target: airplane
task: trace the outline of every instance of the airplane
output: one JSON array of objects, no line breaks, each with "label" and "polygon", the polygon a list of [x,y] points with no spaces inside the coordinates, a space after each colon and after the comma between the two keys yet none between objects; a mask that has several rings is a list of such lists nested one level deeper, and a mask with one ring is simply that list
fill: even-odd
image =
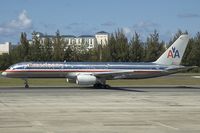
[{"label": "airplane", "polygon": [[10,78],[21,78],[24,80],[25,88],[29,88],[28,82],[27,78],[66,78],[66,81],[70,83],[75,83],[79,85],[85,85],[92,86],[96,88],[109,88],[110,86],[106,84],[106,80],[127,79],[138,79],[151,78],[163,76],[176,73],[185,70],[191,69],[191,66],[184,66],[180,65],[182,58],[189,40],[189,35],[183,34],[154,62],[135,62],[137,63],[131,62],[23,62],[15,64],[11,66],[2,73],[2,76]]}]

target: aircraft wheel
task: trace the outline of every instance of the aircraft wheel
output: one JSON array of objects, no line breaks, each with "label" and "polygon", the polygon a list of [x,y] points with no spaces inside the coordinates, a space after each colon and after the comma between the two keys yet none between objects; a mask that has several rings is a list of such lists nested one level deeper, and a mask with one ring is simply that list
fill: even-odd
[{"label": "aircraft wheel", "polygon": [[25,88],[29,88],[29,85],[27,84],[25,84]]},{"label": "aircraft wheel", "polygon": [[27,79],[24,79],[24,82],[25,88],[29,88],[28,81]]},{"label": "aircraft wheel", "polygon": [[108,85],[106,84],[102,84],[98,83],[96,85],[95,83],[93,87],[96,88],[107,89],[112,88]]},{"label": "aircraft wheel", "polygon": [[110,86],[106,84],[105,86],[104,84],[104,88],[107,89],[112,88]]},{"label": "aircraft wheel", "polygon": [[96,83],[96,85],[95,83],[93,87],[96,88],[103,88],[101,87],[102,85],[98,83]]}]

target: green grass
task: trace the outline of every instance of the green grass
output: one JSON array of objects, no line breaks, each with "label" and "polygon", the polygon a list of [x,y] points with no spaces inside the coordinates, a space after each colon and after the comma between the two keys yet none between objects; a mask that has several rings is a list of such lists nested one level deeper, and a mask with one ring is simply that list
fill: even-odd
[{"label": "green grass", "polygon": [[[65,79],[64,78],[62,79],[58,78],[48,79],[47,78],[45,79],[37,78],[31,79],[32,78],[28,79],[28,82],[30,86],[70,86],[74,85],[72,84],[67,83]],[[0,78],[0,86],[24,86],[24,80],[20,79],[12,78]]]},{"label": "green grass", "polygon": [[171,79],[163,78],[157,78],[153,79],[149,79],[133,80],[119,80],[108,81],[108,84],[110,84],[114,86],[118,86],[122,85],[127,86],[142,85],[146,86],[149,85],[200,85],[200,79],[183,79],[169,78]]},{"label": "green grass", "polygon": [[[131,80],[111,80],[107,81],[108,84],[112,86],[131,86],[142,85],[146,86],[151,85],[200,85],[200,78],[193,78],[192,76],[196,75],[200,76],[200,74],[198,73],[183,73],[174,75],[171,76],[163,77],[147,79]],[[66,81],[63,77],[63,79],[56,78],[52,79],[42,79],[38,78],[36,79],[28,79],[29,85],[32,86],[76,86],[78,85],[67,83]],[[24,82],[22,79],[8,78],[0,78],[0,86],[24,86]]]}]

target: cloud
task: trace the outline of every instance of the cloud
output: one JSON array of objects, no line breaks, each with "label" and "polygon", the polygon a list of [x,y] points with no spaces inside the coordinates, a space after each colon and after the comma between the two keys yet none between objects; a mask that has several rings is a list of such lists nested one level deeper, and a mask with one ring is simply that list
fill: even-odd
[{"label": "cloud", "polygon": [[131,39],[135,32],[139,33],[141,38],[144,39],[150,34],[153,33],[154,30],[158,30],[159,29],[159,25],[155,23],[148,21],[141,21],[141,22],[134,24],[132,25],[134,26],[130,26],[122,28],[123,30],[123,31],[128,38]]},{"label": "cloud", "polygon": [[39,31],[46,31],[44,32],[49,31],[56,31],[58,29],[56,25],[57,24],[49,23],[40,22],[37,24],[42,26],[40,27],[34,27],[34,30]]},{"label": "cloud", "polygon": [[178,14],[177,17],[182,18],[200,18],[200,14],[190,13],[186,13],[184,14]]},{"label": "cloud", "polygon": [[133,37],[134,31],[132,28],[128,27],[124,27],[123,29],[122,27],[124,34],[129,38],[127,39],[131,39],[132,35]]},{"label": "cloud", "polygon": [[110,27],[116,25],[115,23],[111,21],[109,21],[102,23],[101,26],[105,26]]},{"label": "cloud", "polygon": [[28,16],[26,10],[23,10],[18,16],[17,18],[5,23],[1,24],[0,25],[0,35],[9,35],[16,34],[17,32],[30,30],[32,27],[32,21]]},{"label": "cloud", "polygon": [[156,29],[158,29],[159,25],[155,23],[148,21],[143,21],[138,23],[134,25],[133,24],[133,29],[134,29],[139,32],[151,32]]},{"label": "cloud", "polygon": [[72,22],[74,23],[71,23],[64,27],[69,30],[80,28],[86,27],[88,24],[84,23],[79,22],[81,23],[77,22]]}]

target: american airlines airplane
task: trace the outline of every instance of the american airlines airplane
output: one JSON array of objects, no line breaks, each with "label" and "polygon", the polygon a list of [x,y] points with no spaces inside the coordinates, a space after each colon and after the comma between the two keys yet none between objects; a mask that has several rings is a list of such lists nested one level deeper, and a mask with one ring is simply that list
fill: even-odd
[{"label": "american airlines airplane", "polygon": [[6,70],[2,74],[2,76],[10,78],[20,78],[24,79],[25,83],[25,88],[29,87],[27,80],[29,78],[66,78],[67,81],[71,83],[75,83],[79,85],[92,85],[96,88],[109,88],[109,85],[106,84],[106,80],[121,79],[140,79],[158,77],[176,73],[185,70],[189,69],[192,67],[181,66],[180,64],[187,45],[189,40],[189,35],[181,35],[158,59],[154,62],[143,62],[139,63],[127,62],[24,62],[15,64],[11,66]]}]

